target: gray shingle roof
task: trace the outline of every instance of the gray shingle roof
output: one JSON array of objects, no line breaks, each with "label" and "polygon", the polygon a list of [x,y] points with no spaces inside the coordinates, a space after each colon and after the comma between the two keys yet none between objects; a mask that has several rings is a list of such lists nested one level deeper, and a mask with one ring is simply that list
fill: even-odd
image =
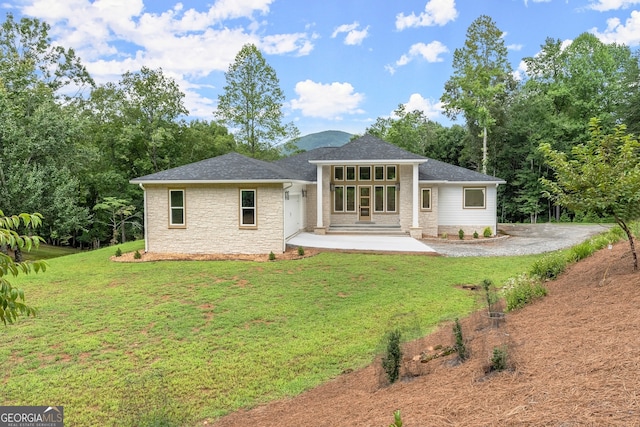
[{"label": "gray shingle roof", "polygon": [[419,181],[485,182],[505,182],[501,179],[411,153],[370,135],[366,135],[339,147],[322,147],[273,162],[268,162],[251,158],[237,153],[231,153],[133,179],[131,183],[168,182],[184,181],[188,182],[269,181],[284,182],[294,180],[316,182],[316,165],[310,162],[321,162],[388,161],[406,161],[419,163]]},{"label": "gray shingle roof", "polygon": [[419,181],[438,181],[461,182],[489,182],[504,183],[505,181],[499,178],[484,174],[461,167],[453,165],[430,158],[427,162],[419,165]]},{"label": "gray shingle roof", "polygon": [[130,182],[139,183],[154,181],[233,181],[292,180],[291,172],[273,163],[252,158],[233,152],[227,154],[178,167],[134,179]]},{"label": "gray shingle roof", "polygon": [[402,149],[383,140],[368,134],[367,134],[340,147],[337,147],[331,151],[326,153],[320,158],[312,159],[320,161],[361,161],[408,160],[424,161],[426,158]]}]

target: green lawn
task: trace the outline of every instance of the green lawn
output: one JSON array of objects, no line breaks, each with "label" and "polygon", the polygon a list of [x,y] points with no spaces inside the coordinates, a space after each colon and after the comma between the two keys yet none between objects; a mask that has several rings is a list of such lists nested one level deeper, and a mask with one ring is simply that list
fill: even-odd
[{"label": "green lawn", "polygon": [[[2,328],[0,405],[64,405],[66,424],[76,426],[104,425],[124,412],[137,416],[128,401],[148,412],[154,407],[171,408],[185,417],[181,421],[189,425],[206,418],[213,419],[231,411],[281,397],[295,395],[340,374],[344,369],[361,367],[371,362],[384,334],[394,326],[413,331],[418,324],[424,334],[440,322],[468,313],[475,306],[474,298],[456,284],[478,283],[486,277],[497,283],[528,269],[536,257],[452,258],[411,255],[388,255],[325,253],[301,260],[268,262],[224,261],[194,262],[118,263],[108,260],[115,251],[114,247],[49,260],[47,272],[12,280],[26,291],[27,302],[40,310],[37,318],[21,318],[17,324]],[[144,248],[141,241],[120,246],[126,252]],[[113,425],[124,425],[122,419]]]}]

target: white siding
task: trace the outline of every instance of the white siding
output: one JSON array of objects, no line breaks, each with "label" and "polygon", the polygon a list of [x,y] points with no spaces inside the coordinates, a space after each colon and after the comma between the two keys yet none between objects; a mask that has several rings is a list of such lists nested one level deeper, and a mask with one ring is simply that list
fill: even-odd
[{"label": "white siding", "polygon": [[[306,228],[306,197],[302,198],[302,190],[307,188],[299,184],[294,184],[293,186],[285,188],[285,214],[284,218],[285,236],[287,238]],[[286,195],[288,192],[288,201]]]},{"label": "white siding", "polygon": [[[491,227],[492,232],[496,233],[497,217],[497,189],[495,185],[481,185],[443,184],[438,185],[438,199],[437,201],[439,233],[457,233],[459,229],[463,229],[466,234],[471,234],[476,230],[481,236],[485,227]],[[463,187],[486,187],[486,206],[482,209],[463,209]]]}]

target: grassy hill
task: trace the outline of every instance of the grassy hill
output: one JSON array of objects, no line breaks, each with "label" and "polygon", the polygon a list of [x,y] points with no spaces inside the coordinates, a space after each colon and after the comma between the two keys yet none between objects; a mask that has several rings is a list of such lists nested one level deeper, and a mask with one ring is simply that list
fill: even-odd
[{"label": "grassy hill", "polygon": [[[414,334],[426,333],[439,323],[468,313],[475,307],[474,295],[454,285],[479,282],[487,277],[497,283],[526,270],[538,257],[533,256],[478,259],[430,256],[323,253],[303,260],[267,262],[223,261],[112,262],[113,247],[51,259],[45,274],[21,275],[11,281],[25,290],[26,302],[40,310],[37,318],[24,318],[3,329],[0,364],[3,368],[0,405],[48,404],[63,405],[67,424],[77,426],[104,425],[104,420],[118,413],[118,426],[160,425],[150,421],[150,417],[177,425],[202,425],[201,420],[213,420],[231,411],[299,394],[341,374],[344,370],[361,368],[371,361],[384,334],[392,327],[416,330]],[[143,242],[131,242],[120,246],[126,253],[143,249]]]},{"label": "grassy hill", "polygon": [[330,130],[321,132],[310,134],[300,138],[298,143],[298,147],[303,150],[308,151],[321,147],[339,147],[347,143],[353,136],[352,134],[341,131]]}]

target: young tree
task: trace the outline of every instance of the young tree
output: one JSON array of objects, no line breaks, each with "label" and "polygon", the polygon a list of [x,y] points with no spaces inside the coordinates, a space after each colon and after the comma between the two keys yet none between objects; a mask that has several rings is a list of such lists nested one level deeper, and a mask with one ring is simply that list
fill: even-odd
[{"label": "young tree", "polygon": [[236,129],[236,136],[243,147],[252,157],[272,157],[276,155],[275,145],[285,140],[296,139],[299,133],[297,128],[292,123],[284,124],[282,108],[285,98],[274,69],[268,65],[260,51],[252,43],[243,46],[225,74],[226,84],[224,91],[218,98],[218,109],[214,114],[231,129]]},{"label": "young tree", "polygon": [[[21,272],[26,275],[32,271],[37,272],[46,270],[46,263],[42,261],[28,261],[16,262],[7,254],[0,251],[0,319],[5,325],[14,323],[19,315],[35,316],[36,312],[34,308],[27,306],[24,302],[24,293],[21,289],[13,287],[6,277],[9,275],[16,276]],[[26,228],[36,228],[41,225],[42,215],[35,213],[30,215],[25,213],[7,217],[0,210],[0,247],[6,247],[16,250],[26,249],[30,250],[33,246],[37,247],[42,239],[37,236],[20,235],[17,230],[22,226]]]},{"label": "young tree", "polygon": [[626,126],[618,125],[611,134],[604,134],[599,120],[594,118],[589,123],[591,137],[587,143],[574,146],[571,151],[573,157],[569,160],[566,153],[553,150],[548,142],[541,144],[540,149],[549,165],[554,169],[556,181],[543,178],[541,180],[549,196],[560,205],[576,211],[589,211],[604,215],[612,215],[617,223],[627,235],[634,262],[634,270],[638,270],[638,261],[634,243],[634,237],[629,227],[629,222],[640,218],[640,144],[632,135],[626,134]]},{"label": "young tree", "polygon": [[105,197],[103,201],[95,205],[94,210],[106,212],[108,216],[108,221],[100,221],[109,225],[112,231],[112,237],[110,242],[113,246],[118,243],[118,231],[120,231],[120,243],[126,243],[126,237],[125,228],[127,224],[131,225],[135,230],[143,228],[139,221],[140,214],[136,212],[136,207],[126,200],[113,197]]},{"label": "young tree", "polygon": [[445,84],[445,91],[441,98],[447,116],[454,119],[462,112],[465,116],[468,127],[477,126],[482,130],[482,172],[486,174],[488,161],[487,139],[489,131],[496,122],[495,111],[503,103],[508,91],[513,85],[512,69],[507,59],[507,49],[502,38],[503,32],[497,28],[493,20],[488,16],[482,15],[473,22],[468,29],[464,46],[455,50],[453,60],[453,75]]}]

